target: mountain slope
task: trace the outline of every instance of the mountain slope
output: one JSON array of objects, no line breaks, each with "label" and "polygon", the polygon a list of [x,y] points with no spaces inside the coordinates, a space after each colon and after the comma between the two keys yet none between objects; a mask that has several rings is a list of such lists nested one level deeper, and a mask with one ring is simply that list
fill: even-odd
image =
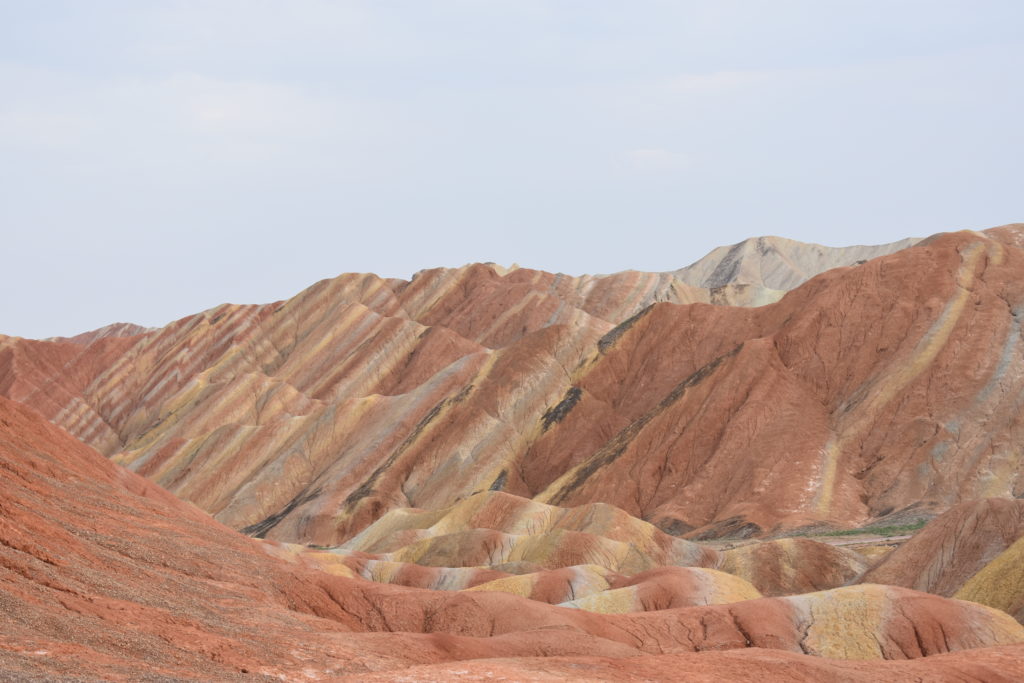
[{"label": "mountain slope", "polygon": [[[603,666],[620,657],[627,668],[637,656],[648,655],[648,666],[663,667],[658,654],[753,646],[853,659],[926,659],[911,667],[890,669],[882,662],[841,665],[801,655],[787,660],[798,676],[917,676],[938,670],[926,660],[935,653],[976,648],[947,664],[983,672],[1000,665],[1005,651],[988,646],[1011,645],[1018,657],[1024,629],[1007,616],[989,608],[894,588],[862,586],[809,595],[626,615],[599,615],[488,592],[449,594],[385,586],[333,576],[277,560],[263,543],[241,536],[137,476],[118,467],[24,407],[0,397],[0,597],[6,618],[0,622],[0,664],[6,678],[136,680],[140,678],[202,680],[268,679],[320,680],[384,670],[392,678],[411,666],[498,657],[498,666],[516,667],[520,658],[582,656],[584,666]],[[731,664],[749,672],[778,659],[754,649],[746,665]],[[835,638],[837,624],[858,624]]]},{"label": "mountain slope", "polygon": [[409,283],[356,274],[318,283],[291,300],[264,306],[223,306],[135,337],[99,339],[89,344],[0,339],[0,393],[23,401],[127,466],[247,533],[283,540],[332,545],[344,542],[396,507],[443,508],[480,491],[497,490],[565,507],[604,501],[674,534],[704,537],[753,535],[808,525],[854,526],[909,510],[928,517],[966,499],[1020,494],[1018,443],[1024,378],[1019,320],[1024,272],[1020,225],[936,236],[899,252],[818,275],[770,305],[750,309],[685,302],[690,289],[665,275],[635,273],[577,278],[520,269],[506,272],[484,265],[421,272]]},{"label": "mountain slope", "polygon": [[887,556],[864,576],[864,581],[897,585],[952,597],[976,574],[1024,535],[1024,500],[984,499],[958,505],[931,521],[911,539]]},{"label": "mountain slope", "polygon": [[776,237],[760,237],[749,239],[731,246],[718,247],[697,262],[674,272],[680,280],[696,287],[717,288],[732,285],[744,285],[784,291],[793,289],[817,274],[835,268],[855,265],[908,248],[919,242],[915,237],[887,244],[870,246],[830,247]]}]

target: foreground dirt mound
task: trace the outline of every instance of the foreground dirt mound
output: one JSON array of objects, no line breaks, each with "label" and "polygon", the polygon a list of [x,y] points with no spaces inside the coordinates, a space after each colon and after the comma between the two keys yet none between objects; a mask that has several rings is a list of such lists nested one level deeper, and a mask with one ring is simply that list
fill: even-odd
[{"label": "foreground dirt mound", "polygon": [[717,568],[747,580],[766,596],[778,596],[809,592],[846,585],[861,577],[867,567],[865,560],[855,552],[809,539],[796,537],[749,544],[721,552]]},{"label": "foreground dirt mound", "polygon": [[[884,664],[813,659],[785,652],[760,652],[753,650],[702,653],[698,656],[663,655],[634,657],[627,660],[607,658],[569,658],[565,657],[504,659],[413,667],[402,671],[402,681],[429,683],[444,680],[475,681],[656,681],[682,680],[698,682],[755,680],[818,683],[823,681],[917,683],[921,681],[984,681],[992,683],[1016,683],[1024,674],[1024,667],[1017,649],[991,648],[972,657],[957,655],[941,655],[911,662],[888,662]],[[389,682],[394,679],[385,674],[374,674],[346,680]]]},{"label": "foreground dirt mound", "polygon": [[1020,622],[1024,623],[1024,538],[1021,538],[977,572],[956,592],[955,597],[995,607],[1012,615]]},{"label": "foreground dirt mound", "polygon": [[605,568],[595,565],[580,565],[551,570],[543,570],[508,576],[482,583],[465,590],[474,591],[492,591],[512,594],[551,604],[559,604],[578,598],[586,597],[609,590],[614,582],[621,576]]},{"label": "foreground dirt mound", "polygon": [[[914,658],[954,650],[1024,641],[1024,629],[999,611],[897,588],[859,586],[809,595],[625,615],[602,615],[560,608],[497,592],[447,593],[386,586],[330,575],[273,557],[275,549],[238,534],[115,465],[23,407],[0,398],[0,578],[5,619],[0,624],[0,666],[10,677],[73,677],[137,680],[142,676],[214,680],[261,677],[315,680],[385,670],[390,677],[409,666],[496,657],[528,680],[531,663],[518,657],[578,657],[583,671],[625,671],[636,656],[755,646],[836,657]],[[1002,660],[1001,650],[982,649],[947,664],[982,672]],[[806,657],[790,660],[797,672],[884,671],[873,667],[844,669]],[[754,652],[743,666],[755,672],[781,655]],[[655,671],[665,665],[652,656],[637,671]],[[909,675],[932,670],[926,660],[915,668],[894,670]],[[702,654],[686,666],[701,668]],[[570,660],[552,662],[556,671]]]},{"label": "foreground dirt mound", "polygon": [[663,610],[689,606],[726,604],[761,598],[762,594],[748,582],[738,577],[712,569],[687,567],[663,567],[628,577],[623,577],[611,582],[607,590],[563,601],[561,605],[599,613],[612,614]]}]

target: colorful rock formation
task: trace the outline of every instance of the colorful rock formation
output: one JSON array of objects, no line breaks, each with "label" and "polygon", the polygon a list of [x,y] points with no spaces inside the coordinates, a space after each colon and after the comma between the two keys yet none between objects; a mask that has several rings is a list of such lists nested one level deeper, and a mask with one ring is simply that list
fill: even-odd
[{"label": "colorful rock formation", "polygon": [[685,567],[662,567],[614,581],[604,591],[594,592],[562,602],[562,606],[609,614],[662,610],[700,605],[717,605],[757,599],[763,596],[750,583],[734,575],[712,569]]},{"label": "colorful rock formation", "polygon": [[[389,510],[402,507],[443,508],[480,491],[498,490],[564,507],[604,501],[675,534],[703,537],[756,535],[806,525],[856,526],[911,507],[935,514],[964,499],[1020,494],[1014,446],[1021,387],[1019,315],[1023,261],[1020,226],[987,231],[940,235],[886,256],[817,275],[774,304],[755,308],[702,305],[711,298],[672,275],[632,273],[578,278],[482,265],[422,272],[409,282],[353,274],[321,282],[286,302],[262,306],[223,306],[137,336],[46,342],[7,338],[0,341],[0,393],[25,402],[103,452],[248,534],[331,546],[349,539]],[[874,252],[820,257],[817,266],[790,267],[778,240],[740,247],[740,255],[765,249],[759,281],[776,285],[799,281],[816,269]],[[752,272],[747,260],[723,255],[692,271],[706,280]]]},{"label": "colorful rock formation", "polygon": [[766,596],[779,596],[810,592],[847,585],[860,578],[868,567],[866,561],[855,552],[806,538],[787,538],[740,546],[721,553],[717,568],[748,581]]},{"label": "colorful rock formation", "polygon": [[[752,647],[853,659],[911,659],[972,648],[973,664],[982,668],[1002,655],[989,647],[1024,642],[1024,628],[998,610],[897,588],[860,586],[809,595],[623,615],[604,615],[557,607],[502,593],[425,591],[344,578],[278,559],[265,543],[242,536],[109,461],[22,406],[0,398],[0,506],[0,577],[5,618],[0,624],[0,664],[7,677],[79,677],[123,680],[150,677],[227,680],[253,675],[295,679],[325,679],[384,670],[393,677],[406,667],[492,658],[505,667],[510,657],[583,657],[580,665],[599,671],[615,659]],[[805,655],[790,661],[797,671],[829,671]],[[750,671],[778,658],[752,651]],[[925,666],[900,670],[920,674]],[[841,627],[842,639],[829,636]]]},{"label": "colorful rock formation", "polygon": [[729,286],[749,286],[778,291],[788,291],[802,284],[817,274],[836,268],[851,266],[914,246],[920,239],[911,238],[884,245],[834,248],[771,236],[747,239],[737,244],[716,248],[699,261],[673,273],[681,280],[693,286],[704,288],[717,288]]},{"label": "colorful rock formation", "polygon": [[1002,610],[1024,622],[1024,500],[985,499],[959,505],[931,521],[912,538],[863,575],[862,580],[899,585],[988,605]]},{"label": "colorful rock formation", "polygon": [[976,574],[1024,535],[1024,500],[984,499],[958,505],[932,520],[903,545],[889,555],[864,575],[864,581],[903,586],[946,596],[954,595]]},{"label": "colorful rock formation", "polygon": [[671,536],[613,506],[598,503],[567,509],[548,505],[500,492],[490,491],[476,494],[451,507],[432,511],[397,509],[391,511],[341,547],[346,550],[370,553],[386,553],[387,559],[433,566],[501,565],[518,562],[549,569],[585,564],[595,564],[619,573],[631,574],[666,565],[689,566],[712,566],[718,561],[715,552],[691,542]]},{"label": "colorful rock formation", "polygon": [[[23,403],[0,398],[0,668],[10,678],[225,679],[258,676],[291,680],[489,678],[526,680],[679,677],[719,679],[783,676],[796,680],[1018,679],[1024,671],[1024,537],[1018,449],[1024,376],[1020,314],[1024,300],[1024,225],[956,234],[871,250],[832,250],[765,237],[721,250],[677,273],[571,277],[485,265],[421,272],[409,282],[353,274],[322,282],[288,301],[262,306],[223,306],[152,331],[121,323],[75,337],[36,341],[0,336],[0,393]],[[878,561],[823,540],[782,535],[932,516],[944,511],[913,538]]]},{"label": "colorful rock formation", "polygon": [[955,594],[956,598],[990,606],[1008,613],[1013,616],[1020,622],[1024,623],[1024,538],[1020,538],[969,578]]}]

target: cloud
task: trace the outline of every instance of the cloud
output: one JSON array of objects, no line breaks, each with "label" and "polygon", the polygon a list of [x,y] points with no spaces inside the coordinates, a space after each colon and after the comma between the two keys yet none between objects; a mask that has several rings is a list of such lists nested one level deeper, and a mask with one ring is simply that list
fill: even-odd
[{"label": "cloud", "polygon": [[172,114],[177,124],[192,132],[237,138],[262,138],[268,140],[287,141],[319,136],[345,122],[336,102],[326,98],[317,98],[301,88],[290,85],[249,80],[229,80],[194,74],[180,74],[154,83],[129,83],[117,87],[110,95],[127,103],[134,102],[144,108],[161,109]]},{"label": "cloud", "polygon": [[0,89],[6,94],[0,101],[0,147],[30,158],[39,153],[65,168],[76,167],[90,174],[124,172],[132,176],[158,168],[165,174],[177,171],[192,179],[209,164],[250,168],[255,164],[266,164],[265,168],[309,168],[320,166],[350,174],[373,174],[380,171],[381,149],[401,143],[401,113],[374,99],[295,82],[221,77],[196,73],[175,73],[146,78],[117,76],[100,79],[0,62]]},{"label": "cloud", "polygon": [[670,90],[685,94],[709,94],[722,93],[747,88],[769,81],[785,73],[784,71],[757,69],[759,70],[746,70],[720,71],[703,74],[684,74],[668,80],[668,86]]},{"label": "cloud", "polygon": [[0,89],[6,94],[0,101],[0,146],[12,148],[51,150],[71,145],[85,138],[89,133],[88,121],[79,108],[72,105],[78,96],[74,81],[50,70],[0,62]]},{"label": "cloud", "polygon": [[663,173],[682,169],[688,166],[688,159],[684,155],[660,148],[639,148],[628,151],[625,155],[627,162],[631,169],[638,172],[652,173]]}]

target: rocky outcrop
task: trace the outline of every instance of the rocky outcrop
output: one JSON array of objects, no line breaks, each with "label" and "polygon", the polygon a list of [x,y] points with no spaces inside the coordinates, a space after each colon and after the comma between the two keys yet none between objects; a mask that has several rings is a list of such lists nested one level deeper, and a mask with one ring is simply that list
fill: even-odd
[{"label": "rocky outcrop", "polygon": [[702,288],[714,288],[745,285],[772,290],[788,291],[802,284],[815,275],[831,269],[855,265],[908,248],[919,242],[915,237],[883,245],[842,247],[838,248],[802,242],[774,236],[747,239],[734,245],[718,247],[697,262],[674,272],[675,276],[690,285]]}]

